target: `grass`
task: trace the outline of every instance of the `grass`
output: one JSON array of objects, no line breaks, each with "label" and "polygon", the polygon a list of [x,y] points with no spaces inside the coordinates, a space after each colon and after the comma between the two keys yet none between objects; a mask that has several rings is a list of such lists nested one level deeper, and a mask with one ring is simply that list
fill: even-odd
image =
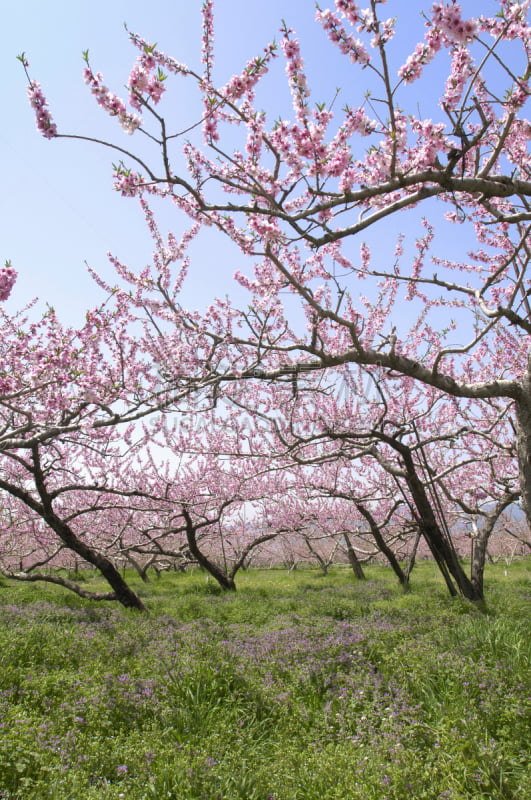
[{"label": "grass", "polygon": [[[530,717],[530,562],[488,567],[486,578],[487,607],[481,610],[464,601],[449,598],[432,564],[421,564],[415,570],[412,590],[404,595],[386,568],[369,567],[367,581],[355,583],[347,569],[334,568],[326,578],[314,570],[248,572],[239,576],[238,592],[225,595],[202,573],[166,574],[146,585],[134,583],[152,612],[148,618],[115,606],[91,604],[57,587],[3,583],[0,587],[0,800],[313,800],[457,800],[472,798],[526,800],[531,794],[529,763]],[[95,588],[97,577],[85,576]]]}]

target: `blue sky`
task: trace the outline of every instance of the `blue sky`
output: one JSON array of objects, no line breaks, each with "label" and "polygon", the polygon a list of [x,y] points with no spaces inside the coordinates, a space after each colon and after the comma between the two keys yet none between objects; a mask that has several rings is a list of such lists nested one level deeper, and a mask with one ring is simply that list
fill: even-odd
[{"label": "blue sky", "polygon": [[[132,267],[140,268],[150,259],[151,243],[136,202],[125,200],[112,190],[111,171],[112,153],[94,145],[67,140],[46,141],[38,134],[25,94],[25,76],[16,55],[24,50],[29,60],[32,77],[41,82],[61,133],[83,133],[110,139],[135,150],[139,141],[124,135],[96,104],[82,81],[82,50],[89,49],[93,69],[102,71],[108,85],[121,94],[136,55],[123,28],[123,22],[179,60],[200,69],[200,0],[157,0],[156,4],[131,0],[95,0],[89,3],[58,0],[2,3],[1,19],[4,36],[1,58],[4,123],[0,132],[3,208],[0,217],[0,260],[10,259],[20,275],[7,308],[16,309],[35,296],[55,307],[64,321],[74,323],[81,319],[85,308],[103,297],[88,275],[83,262],[111,277],[105,252],[111,250]],[[314,22],[315,0],[216,0],[216,83],[222,85],[277,34],[282,17],[298,32],[316,100],[331,101],[335,85],[343,87],[338,104],[361,102],[369,74],[350,67],[327,41],[323,30]],[[202,264],[201,277],[189,286],[190,304],[201,304],[205,291],[205,269],[211,295],[230,292],[232,274],[240,264],[234,250],[218,236],[210,233],[191,253]],[[385,15],[398,17],[397,57],[392,67],[396,70],[414,44],[422,38],[423,26],[420,10],[432,4],[417,0],[392,0],[384,7]],[[271,109],[271,118],[290,114],[281,58],[259,94],[263,107]],[[170,92],[162,111],[180,121],[195,113],[189,90],[193,85],[182,82]],[[439,88],[435,83],[418,91],[420,107],[433,101]],[[469,14],[486,11],[494,5],[486,0],[472,0],[464,5]],[[442,80],[443,72],[435,69],[433,81]],[[168,228],[173,222],[165,211],[164,223]]]}]

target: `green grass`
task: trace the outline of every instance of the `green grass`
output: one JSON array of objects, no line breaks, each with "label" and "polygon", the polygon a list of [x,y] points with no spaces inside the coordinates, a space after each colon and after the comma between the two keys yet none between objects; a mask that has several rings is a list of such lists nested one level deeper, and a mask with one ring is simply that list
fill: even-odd
[{"label": "green grass", "polygon": [[[317,571],[250,571],[238,575],[238,592],[225,595],[203,573],[167,574],[144,585],[128,576],[152,612],[146,617],[113,605],[92,604],[60,588],[3,582],[0,586],[0,800],[24,800],[300,800],[464,800],[470,798],[527,800],[531,795],[529,762],[530,720],[530,561],[489,567],[486,576],[487,607],[480,609],[460,599],[450,599],[432,563],[420,564],[414,573],[411,592],[403,593],[386,567],[368,567],[368,580],[356,583],[347,569],[334,568],[326,578]],[[101,586],[96,576],[85,575],[92,588]]]}]

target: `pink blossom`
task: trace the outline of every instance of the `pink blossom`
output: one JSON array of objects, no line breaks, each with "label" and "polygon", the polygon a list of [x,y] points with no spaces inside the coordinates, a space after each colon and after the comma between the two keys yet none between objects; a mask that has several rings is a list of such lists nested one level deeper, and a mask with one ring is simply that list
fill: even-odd
[{"label": "pink blossom", "polygon": [[442,102],[450,108],[456,108],[459,103],[468,80],[474,73],[471,56],[467,48],[463,45],[455,48],[452,53],[452,65],[451,72],[446,82],[445,91]]},{"label": "pink blossom", "polygon": [[356,25],[361,20],[360,9],[358,5],[350,0],[335,0],[336,7],[352,25]]},{"label": "pink blossom", "polygon": [[359,39],[355,39],[341,24],[337,16],[328,9],[324,11],[317,10],[316,15],[316,20],[320,22],[332,42],[337,46],[343,54],[347,55],[352,63],[360,63],[363,67],[370,63],[370,57],[363,43]]},{"label": "pink blossom", "polygon": [[142,52],[142,58],[145,62],[146,68],[152,71],[156,65],[174,74],[185,76],[189,75],[191,71],[187,65],[177,61],[172,57],[159,50],[154,46],[137,34],[129,32],[130,41]]},{"label": "pink blossom", "polygon": [[147,99],[151,101],[155,104],[159,102],[166,88],[164,83],[165,77],[160,71],[155,75],[151,73],[155,66],[155,61],[151,55],[147,54],[143,54],[137,61],[130,74],[128,84],[130,92],[130,104],[139,111],[142,106],[141,99],[143,95],[147,95]]},{"label": "pink blossom", "polygon": [[367,243],[363,242],[360,246],[360,254],[362,266],[363,270],[367,271],[370,267],[371,255],[370,249]]},{"label": "pink blossom", "polygon": [[53,121],[50,112],[48,108],[48,104],[41,90],[41,85],[37,82],[32,80],[27,88],[27,94],[31,105],[35,112],[37,127],[44,137],[50,139],[57,136],[57,129],[56,125]]},{"label": "pink blossom", "polygon": [[209,76],[212,63],[213,55],[214,26],[213,5],[213,0],[204,0],[202,7],[203,28],[202,47],[202,55],[201,59],[206,68],[207,75]]},{"label": "pink blossom", "polygon": [[433,24],[440,29],[449,40],[461,43],[465,43],[471,40],[475,35],[477,24],[475,19],[463,20],[461,16],[461,7],[455,0],[449,5],[443,5],[439,3],[434,3],[432,10],[432,16]]},{"label": "pink blossom", "polygon": [[98,104],[112,116],[117,116],[125,132],[131,135],[141,125],[142,121],[140,117],[127,111],[124,101],[108,89],[103,83],[103,77],[101,73],[94,74],[88,64],[83,73],[84,81],[89,87],[92,93],[96,98]]},{"label": "pink blossom", "polygon": [[229,100],[235,100],[245,95],[250,98],[253,90],[259,81],[268,71],[268,66],[270,61],[276,54],[276,44],[271,44],[264,49],[264,56],[250,60],[241,74],[233,76],[220,93]]},{"label": "pink blossom", "polygon": [[6,261],[4,267],[0,268],[0,301],[2,302],[8,299],[17,278],[17,273],[14,269],[9,261]]},{"label": "pink blossom", "polygon": [[294,31],[286,28],[284,31],[284,37],[282,41],[282,49],[287,60],[286,71],[288,78],[293,99],[293,103],[297,118],[299,123],[304,123],[308,116],[307,99],[310,95],[306,77],[304,70],[304,63],[300,53],[300,48],[298,40],[290,37]]},{"label": "pink blossom", "polygon": [[363,136],[367,136],[374,132],[376,128],[376,122],[368,117],[363,108],[359,108],[355,110],[347,109],[345,122],[343,126],[348,137],[354,133],[358,133]]},{"label": "pink blossom", "polygon": [[407,83],[411,83],[420,78],[424,66],[433,58],[434,52],[426,43],[418,43],[413,53],[409,55],[404,65],[399,69],[398,74]]}]

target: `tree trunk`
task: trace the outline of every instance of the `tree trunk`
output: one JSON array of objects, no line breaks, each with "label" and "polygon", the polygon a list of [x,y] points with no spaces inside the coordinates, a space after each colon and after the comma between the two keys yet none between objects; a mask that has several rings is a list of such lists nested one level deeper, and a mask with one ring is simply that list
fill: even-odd
[{"label": "tree trunk", "polygon": [[11,573],[2,570],[1,574],[10,579],[23,582],[37,582],[41,581],[61,586],[75,593],[79,596],[85,599],[100,601],[117,601],[116,592],[93,592],[82,587],[74,581],[56,574],[42,573],[35,572],[27,573]]},{"label": "tree trunk", "polygon": [[361,503],[356,503],[357,508],[367,521],[370,527],[372,535],[379,549],[386,557],[393,570],[397,576],[400,584],[404,586],[407,584],[407,579],[394,553],[388,546],[384,539],[372,514]]},{"label": "tree trunk", "polygon": [[486,557],[488,540],[488,536],[480,536],[473,539],[473,544],[471,564],[471,581],[477,592],[483,596],[483,589],[484,572]]},{"label": "tree trunk", "polygon": [[499,517],[510,504],[515,501],[518,494],[508,491],[498,502],[493,510],[489,513],[484,515],[483,523],[481,529],[478,525],[476,520],[472,519],[473,535],[472,540],[473,544],[471,562],[471,582],[478,592],[483,596],[483,583],[485,564],[488,552],[487,550],[489,541]]},{"label": "tree trunk", "polygon": [[309,551],[314,557],[317,561],[324,575],[326,576],[328,571],[328,565],[319,553],[314,549],[308,536],[307,535],[303,535],[306,544]]},{"label": "tree trunk", "polygon": [[197,561],[201,567],[205,569],[219,584],[224,590],[231,591],[236,591],[236,586],[233,577],[227,574],[215,564],[208,559],[197,545],[196,530],[189,513],[185,507],[182,510],[186,525],[186,535],[189,548],[193,556]]},{"label": "tree trunk", "polygon": [[143,567],[129,552],[126,557],[127,559],[132,565],[144,583],[149,583],[149,578],[147,572],[148,568],[151,566],[153,559],[149,560]]},{"label": "tree trunk", "polygon": [[124,607],[144,611],[148,610],[133,590],[127,584],[111,561],[105,556],[93,549],[77,538],[69,526],[53,514],[44,513],[44,518],[47,523],[55,532],[67,547],[95,566],[102,574],[114,591],[117,599]]},{"label": "tree trunk", "polygon": [[407,566],[405,571],[405,575],[407,583],[409,584],[410,576],[412,571],[415,564],[416,555],[421,536],[421,529],[417,528],[413,545],[408,561]]},{"label": "tree trunk", "polygon": [[365,575],[362,566],[353,547],[349,536],[347,532],[343,532],[343,536],[346,544],[348,560],[356,578],[359,580],[365,580]]},{"label": "tree trunk", "polygon": [[375,433],[380,440],[386,443],[402,456],[404,467],[400,474],[405,478],[417,511],[413,513],[416,521],[437,563],[452,597],[458,593],[452,579],[454,579],[461,594],[471,601],[483,601],[483,594],[478,592],[462,568],[450,537],[446,538],[437,521],[436,517],[422,481],[418,476],[411,450],[408,446],[394,438],[379,431]]},{"label": "tree trunk", "polygon": [[522,507],[524,511],[529,529],[531,530],[531,376],[528,368],[525,379],[527,391],[515,402],[517,429],[517,451]]},{"label": "tree trunk", "polygon": [[440,528],[423,485],[416,472],[415,466],[409,449],[405,447],[400,450],[406,469],[406,479],[418,512],[422,531],[425,539],[444,577],[451,594],[455,595],[455,589],[449,575],[453,577],[461,594],[468,599],[474,601],[483,600],[483,593],[477,590],[467,576],[459,562],[457,555],[451,543],[447,542]]}]

